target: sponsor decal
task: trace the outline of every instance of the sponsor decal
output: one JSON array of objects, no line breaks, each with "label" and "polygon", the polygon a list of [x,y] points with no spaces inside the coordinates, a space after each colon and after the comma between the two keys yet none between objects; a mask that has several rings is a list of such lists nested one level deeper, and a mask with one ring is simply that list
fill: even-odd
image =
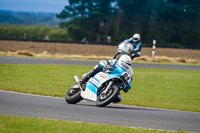
[{"label": "sponsor decal", "polygon": [[108,77],[102,73],[98,75],[100,76],[100,77],[104,79],[106,79]]}]

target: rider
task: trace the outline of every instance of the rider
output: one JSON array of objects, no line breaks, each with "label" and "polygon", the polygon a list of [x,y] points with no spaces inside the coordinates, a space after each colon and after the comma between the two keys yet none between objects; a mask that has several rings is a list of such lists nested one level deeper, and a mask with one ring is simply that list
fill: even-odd
[{"label": "rider", "polygon": [[[131,66],[131,61],[132,63],[130,56],[126,55],[122,55],[119,59],[118,61],[114,59],[105,61],[104,60],[100,61],[98,65],[95,65],[93,70],[87,73],[86,74],[79,82],[82,87],[84,83],[88,81],[88,80],[99,72],[105,70],[103,69],[108,69],[112,70],[115,65],[117,64],[122,67],[127,71],[129,71],[126,69],[130,68],[133,69],[130,67],[125,67],[126,65]],[[131,85],[129,84],[122,90],[126,93],[131,89]],[[113,102],[117,103],[121,101],[122,97],[120,93],[119,92],[117,99],[114,101]],[[133,75],[133,74],[134,73],[130,74]]]},{"label": "rider", "polygon": [[132,53],[135,53],[135,55],[130,57],[132,58],[130,59],[136,58],[134,57],[139,57],[141,54],[140,50],[141,52],[141,48],[142,42],[141,41],[140,34],[137,33],[133,35],[134,36],[129,39],[124,40],[125,43],[128,42],[132,44],[134,48],[132,51]]}]

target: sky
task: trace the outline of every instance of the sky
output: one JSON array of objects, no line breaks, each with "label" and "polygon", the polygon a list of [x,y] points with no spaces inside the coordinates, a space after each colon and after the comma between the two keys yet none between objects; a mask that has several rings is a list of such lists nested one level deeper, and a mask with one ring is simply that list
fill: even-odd
[{"label": "sky", "polygon": [[7,10],[16,11],[20,11],[27,12],[25,11],[32,12],[39,12],[56,13],[60,13],[68,3],[68,0],[0,0],[0,10]]}]

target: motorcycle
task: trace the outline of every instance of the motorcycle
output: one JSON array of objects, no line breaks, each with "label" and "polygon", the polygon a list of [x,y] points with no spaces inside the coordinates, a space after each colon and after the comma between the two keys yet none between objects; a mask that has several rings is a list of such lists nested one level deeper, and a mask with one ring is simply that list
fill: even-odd
[{"label": "motorcycle", "polygon": [[123,55],[130,55],[128,56],[133,57],[135,53],[132,53],[133,45],[131,43],[127,42],[121,42],[118,46],[118,50],[113,59],[119,60],[118,59]]},{"label": "motorcycle", "polygon": [[90,78],[87,83],[86,83],[81,86],[79,83],[79,79],[77,75],[74,76],[74,78],[76,82],[76,84],[71,87],[67,92],[65,97],[65,101],[70,104],[75,104],[79,102],[84,99],[87,101],[91,101],[96,102],[96,106],[103,107],[107,106],[109,104],[114,101],[117,97],[120,91],[124,89],[126,85],[131,83],[133,74],[133,71],[131,67],[125,63],[123,63],[123,67],[117,64],[115,66],[112,70],[108,69],[106,69],[103,71],[98,73],[93,77]]}]

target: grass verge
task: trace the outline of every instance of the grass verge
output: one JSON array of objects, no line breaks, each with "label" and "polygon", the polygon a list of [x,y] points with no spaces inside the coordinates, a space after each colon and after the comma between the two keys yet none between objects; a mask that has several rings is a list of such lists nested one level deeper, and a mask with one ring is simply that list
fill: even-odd
[{"label": "grass verge", "polygon": [[[64,132],[71,133],[106,133],[133,133],[172,133],[169,131],[150,130],[146,130],[141,128],[131,128],[123,126],[100,125],[96,124],[81,123],[71,122],[61,121],[48,119],[36,118],[30,118],[11,116],[0,116],[0,132],[3,133],[50,133],[54,133],[58,132],[60,133]],[[183,132],[175,132],[178,133],[185,133]]]},{"label": "grass verge", "polygon": [[[156,69],[134,68],[135,75],[134,80],[132,83],[132,88],[128,94],[122,93],[122,104],[149,107],[161,108],[179,110],[189,111],[200,112],[200,88],[199,90],[200,82],[200,71],[181,70],[161,69]],[[90,66],[73,66],[51,65],[0,65],[0,89],[3,90],[13,91],[41,95],[55,96],[60,97],[64,97],[67,90],[75,83],[73,77],[76,73],[80,78],[83,73],[85,73],[89,71],[94,67]]]}]

